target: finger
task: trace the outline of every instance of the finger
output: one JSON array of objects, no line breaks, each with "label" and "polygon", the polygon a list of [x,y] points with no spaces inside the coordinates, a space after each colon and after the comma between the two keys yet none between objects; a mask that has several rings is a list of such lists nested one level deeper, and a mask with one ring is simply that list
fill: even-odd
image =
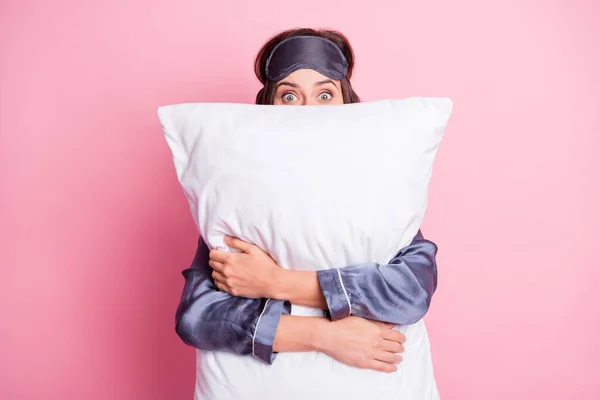
[{"label": "finger", "polygon": [[375,355],[375,360],[390,364],[394,364],[396,354],[385,351],[378,351]]},{"label": "finger", "polygon": [[222,273],[223,272],[224,264],[220,262],[212,260],[209,260],[208,265],[214,270]]},{"label": "finger", "polygon": [[219,272],[215,270],[214,270],[212,274],[213,280],[221,284],[225,284],[226,280],[225,276]]},{"label": "finger", "polygon": [[243,252],[247,254],[251,251],[254,246],[254,245],[241,240],[242,239],[226,236],[225,239],[225,243],[232,247],[242,251]]},{"label": "finger", "polygon": [[215,287],[216,285],[218,289],[224,292],[229,293],[227,286],[222,283],[218,281],[215,281]]},{"label": "finger", "polygon": [[405,349],[403,345],[403,344],[394,341],[384,340],[381,346],[381,350],[392,353],[404,353]]},{"label": "finger", "polygon": [[393,329],[388,329],[390,330],[384,330],[382,335],[385,340],[388,340],[400,343],[404,343],[406,342],[406,338],[404,334],[400,332]]},{"label": "finger", "polygon": [[209,253],[209,257],[210,259],[221,263],[225,263],[229,257],[230,256],[230,252],[220,250],[216,249],[212,249]]},{"label": "finger", "polygon": [[369,365],[368,369],[371,369],[382,372],[391,373],[397,371],[398,367],[394,364],[387,363],[375,360],[373,360]]}]

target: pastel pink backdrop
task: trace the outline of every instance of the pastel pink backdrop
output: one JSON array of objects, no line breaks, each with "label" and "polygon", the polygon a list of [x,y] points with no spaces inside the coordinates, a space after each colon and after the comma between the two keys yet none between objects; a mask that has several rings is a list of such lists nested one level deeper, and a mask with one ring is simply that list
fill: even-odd
[{"label": "pastel pink backdrop", "polygon": [[155,113],[158,105],[187,101],[252,101],[259,87],[252,72],[253,56],[263,42],[276,31],[297,26],[331,26],[348,34],[357,54],[355,89],[366,100],[415,95],[450,95],[456,108],[437,160],[424,232],[439,245],[440,285],[427,318],[439,388],[443,399],[597,399],[600,392],[600,310],[600,250],[598,240],[600,97],[600,4],[594,0],[412,1],[220,1],[51,1],[0,1],[0,272],[0,399],[192,399],[195,352],[181,343],[174,331],[174,313],[184,280],[179,272],[188,266],[195,248],[196,233]]}]

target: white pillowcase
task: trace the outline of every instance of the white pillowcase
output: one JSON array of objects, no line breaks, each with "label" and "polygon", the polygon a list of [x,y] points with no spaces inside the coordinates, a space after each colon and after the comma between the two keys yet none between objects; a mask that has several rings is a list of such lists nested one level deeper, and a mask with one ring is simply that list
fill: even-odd
[{"label": "white pillowcase", "polygon": [[[228,249],[223,240],[224,235],[230,235],[255,244],[265,250],[285,269],[316,270],[372,262],[385,264],[402,248],[410,243],[420,227],[426,210],[429,184],[435,157],[452,111],[450,98],[411,98],[329,106],[270,106],[223,103],[178,104],[159,108],[159,118],[172,153],[177,176],[183,188],[199,231],[209,246]],[[405,361],[393,380],[386,374],[349,368],[326,356],[309,353],[280,353],[271,367],[252,358],[217,352],[202,352],[199,377],[218,399],[241,398],[255,389],[268,387],[274,398],[293,398],[298,389],[289,380],[299,380],[311,388],[311,380],[322,372],[332,393],[324,394],[321,389],[313,398],[378,398],[373,388],[409,399],[429,399],[437,396],[424,397],[422,392],[406,391],[407,367],[417,371],[431,368],[425,326],[419,323],[413,340],[423,342],[422,352]],[[292,315],[321,315],[320,311],[293,306]],[[433,377],[420,373],[410,379],[425,379],[420,386],[431,385]],[[263,389],[260,398],[270,398]],[[239,387],[239,394],[232,387]]]}]

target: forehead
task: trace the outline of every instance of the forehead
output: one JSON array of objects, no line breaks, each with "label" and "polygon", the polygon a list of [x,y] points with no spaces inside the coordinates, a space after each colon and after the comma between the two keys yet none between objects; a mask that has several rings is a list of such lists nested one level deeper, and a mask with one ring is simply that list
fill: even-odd
[{"label": "forehead", "polygon": [[302,87],[312,87],[319,83],[329,80],[333,81],[336,86],[339,84],[339,81],[335,81],[320,73],[314,70],[310,69],[302,69],[295,71],[279,82],[287,82],[295,84]]}]

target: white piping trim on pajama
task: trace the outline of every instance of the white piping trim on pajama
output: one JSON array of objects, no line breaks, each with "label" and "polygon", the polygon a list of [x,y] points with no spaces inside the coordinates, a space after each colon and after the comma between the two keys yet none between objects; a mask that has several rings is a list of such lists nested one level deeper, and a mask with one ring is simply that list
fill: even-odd
[{"label": "white piping trim on pajama", "polygon": [[349,308],[349,312],[348,316],[350,316],[352,312],[352,308],[350,300],[347,292],[343,282],[341,274],[339,268],[335,270],[337,270],[340,283],[346,298]]},{"label": "white piping trim on pajama", "polygon": [[252,343],[252,354],[254,357],[255,353],[255,340],[256,336],[259,326],[261,318],[265,312],[267,305],[270,300],[271,299],[267,299],[264,306],[262,311],[258,318],[254,333],[253,332]]}]

